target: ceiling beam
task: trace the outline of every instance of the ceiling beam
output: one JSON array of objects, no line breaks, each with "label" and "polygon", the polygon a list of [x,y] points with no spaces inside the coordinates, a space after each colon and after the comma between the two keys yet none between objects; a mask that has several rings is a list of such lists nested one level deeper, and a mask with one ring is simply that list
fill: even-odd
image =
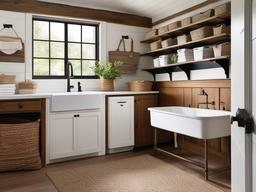
[{"label": "ceiling beam", "polygon": [[206,6],[210,4],[218,2],[220,0],[207,0],[203,2],[194,6],[188,8],[176,13],[171,15],[159,20],[152,23],[152,26],[154,26],[170,20],[180,16],[188,13],[198,9]]},{"label": "ceiling beam", "polygon": [[110,23],[114,23],[134,26],[150,28],[152,27],[152,18],[144,17],[136,15],[123,13],[104,10],[72,6],[68,5],[53,3],[44,2],[33,0],[1,0],[0,5],[0,10],[12,11],[29,13],[42,14],[57,16],[73,17],[75,18],[88,19],[108,22]]}]

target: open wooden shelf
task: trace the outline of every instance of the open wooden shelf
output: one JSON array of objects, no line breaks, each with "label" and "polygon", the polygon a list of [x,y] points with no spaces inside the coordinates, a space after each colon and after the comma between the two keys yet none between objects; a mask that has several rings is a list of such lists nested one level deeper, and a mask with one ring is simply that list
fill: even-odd
[{"label": "open wooden shelf", "polygon": [[170,77],[170,80],[172,80],[172,72],[176,72],[183,71],[185,72],[188,78],[189,81],[190,79],[190,71],[192,70],[196,70],[214,68],[223,68],[225,72],[227,78],[229,78],[229,70],[230,60],[230,56],[220,56],[222,57],[204,59],[199,61],[191,61],[180,63],[175,64],[171,64],[161,67],[146,68],[141,70],[146,71],[150,73],[154,76],[154,80],[156,75],[157,74],[168,73]]},{"label": "open wooden shelf", "polygon": [[208,45],[216,43],[220,43],[230,41],[230,34],[222,33],[224,34],[221,34],[204,38],[199,40],[193,41],[188,42],[184,44],[170,46],[165,48],[163,48],[145,53],[140,56],[157,56],[167,54],[169,54],[178,50],[178,49],[187,48],[195,48],[193,47]]},{"label": "open wooden shelf", "polygon": [[225,13],[225,14],[214,16],[208,18],[191,24],[186,26],[177,28],[173,30],[167,32],[163,34],[141,41],[141,43],[150,43],[158,40],[165,39],[169,37],[177,36],[183,34],[187,33],[192,30],[199,28],[203,26],[210,25],[216,25],[224,22],[224,23],[228,22],[229,24],[231,15],[230,13]]}]

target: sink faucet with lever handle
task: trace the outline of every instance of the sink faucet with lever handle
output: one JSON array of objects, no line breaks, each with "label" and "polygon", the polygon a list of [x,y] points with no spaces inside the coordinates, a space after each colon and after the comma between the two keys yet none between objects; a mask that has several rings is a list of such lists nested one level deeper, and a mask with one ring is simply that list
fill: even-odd
[{"label": "sink faucet with lever handle", "polygon": [[209,109],[210,109],[209,106],[210,103],[214,108],[215,110],[215,101],[209,102],[209,96],[207,92],[203,89],[201,89],[199,95],[207,97],[206,98],[206,102],[200,102],[197,104],[197,108],[200,108],[200,105],[206,105],[206,108]]},{"label": "sink faucet with lever handle", "polygon": [[70,79],[74,77],[73,72],[73,67],[71,62],[68,62],[67,67],[67,92],[71,92],[71,89],[75,88],[73,87],[75,86],[70,84]]}]

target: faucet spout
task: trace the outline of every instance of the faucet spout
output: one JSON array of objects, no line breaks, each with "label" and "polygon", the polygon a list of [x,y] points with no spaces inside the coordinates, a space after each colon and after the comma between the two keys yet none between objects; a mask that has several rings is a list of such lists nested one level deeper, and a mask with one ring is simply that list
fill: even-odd
[{"label": "faucet spout", "polygon": [[70,92],[72,88],[73,90],[74,86],[70,84],[70,79],[74,77],[73,72],[73,67],[71,62],[68,62],[67,67],[67,92]]}]

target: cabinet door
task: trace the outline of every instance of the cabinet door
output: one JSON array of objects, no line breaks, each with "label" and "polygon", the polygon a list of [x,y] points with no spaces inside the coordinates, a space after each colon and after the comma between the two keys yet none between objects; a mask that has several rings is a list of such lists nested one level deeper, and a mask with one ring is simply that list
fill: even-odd
[{"label": "cabinet door", "polygon": [[157,106],[157,96],[155,95],[141,95],[135,97],[135,146],[138,147],[150,145],[153,145],[154,141],[154,130],[151,126],[150,121],[150,113],[148,110],[149,107],[153,107]]},{"label": "cabinet door", "polygon": [[53,159],[66,157],[71,156],[75,154],[75,141],[74,137],[75,131],[74,122],[74,118],[73,114],[56,114],[54,115],[50,115],[50,159]]},{"label": "cabinet door", "polygon": [[134,97],[109,97],[108,104],[108,148],[112,149],[115,148],[131,146],[135,145],[134,144]]},{"label": "cabinet door", "polygon": [[80,155],[85,154],[98,152],[100,148],[100,142],[99,138],[100,134],[100,112],[85,112],[83,113],[79,113],[79,117],[75,118],[76,138],[76,142],[77,154]]}]

